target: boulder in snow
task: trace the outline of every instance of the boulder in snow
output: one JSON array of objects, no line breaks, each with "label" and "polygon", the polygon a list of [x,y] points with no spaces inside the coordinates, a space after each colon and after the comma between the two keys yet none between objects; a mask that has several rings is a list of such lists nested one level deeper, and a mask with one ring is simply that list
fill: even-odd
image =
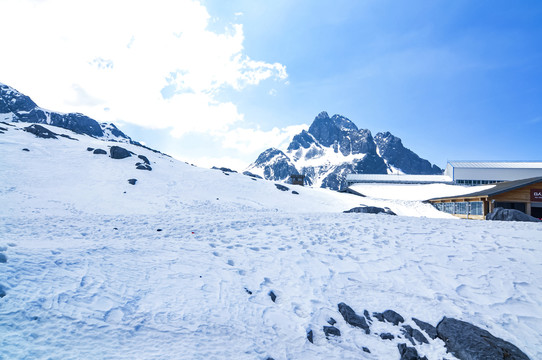
[{"label": "boulder in snow", "polygon": [[496,359],[519,360],[530,360],[519,348],[508,342],[494,336],[489,332],[467,322],[450,318],[444,317],[437,326],[437,333],[439,338],[443,340],[448,351],[461,360],[486,360]]},{"label": "boulder in snow", "polygon": [[357,315],[353,309],[344,303],[338,303],[338,309],[341,314],[346,322],[354,327],[358,327],[364,329],[366,334],[370,334],[370,329],[364,317]]},{"label": "boulder in snow", "polygon": [[289,188],[283,185],[279,184],[275,184],[276,188],[282,191],[289,191]]},{"label": "boulder in snow", "polygon": [[395,213],[388,208],[384,208],[372,206],[362,206],[358,207],[355,207],[349,210],[343,212],[346,213],[361,213],[378,214],[383,213],[381,214],[396,215]]},{"label": "boulder in snow", "polygon": [[506,209],[500,207],[496,208],[490,213],[486,215],[486,220],[509,221],[537,222],[540,222],[541,220],[526,214],[518,210],[512,209]]},{"label": "boulder in snow", "polygon": [[341,336],[341,333],[339,329],[333,326],[324,326],[323,329],[325,336],[327,337],[330,335],[337,336]]},{"label": "boulder in snow", "polygon": [[396,326],[400,323],[404,323],[404,318],[399,314],[396,312],[392,310],[387,310],[382,313],[376,313],[378,312],[373,313],[373,316],[382,322],[386,321],[391,323]]},{"label": "boulder in snow", "polygon": [[101,149],[95,149],[93,152],[93,154],[104,154],[104,155],[108,153],[105,150]]},{"label": "boulder in snow", "polygon": [[34,124],[22,129],[25,131],[35,135],[36,137],[46,139],[58,139],[56,135],[59,135],[55,133],[40,125]]},{"label": "boulder in snow", "polygon": [[150,162],[146,156],[142,155],[138,155],[138,158],[144,161],[145,164],[150,165]]},{"label": "boulder in snow", "polygon": [[110,149],[110,154],[111,158],[116,159],[123,159],[131,156],[131,155],[130,151],[126,150],[126,149],[119,146],[112,146]]}]

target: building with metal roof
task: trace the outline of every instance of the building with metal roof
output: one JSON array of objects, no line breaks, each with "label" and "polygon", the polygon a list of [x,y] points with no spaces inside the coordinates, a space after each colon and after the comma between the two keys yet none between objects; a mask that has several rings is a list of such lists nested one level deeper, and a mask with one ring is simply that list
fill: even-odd
[{"label": "building with metal roof", "polygon": [[506,181],[511,181],[536,177],[542,176],[542,162],[528,161],[448,161],[444,174],[453,179],[454,184],[467,185],[476,185],[496,183]]},{"label": "building with metal roof", "polygon": [[437,183],[452,184],[453,180],[451,177],[443,175],[418,175],[396,174],[346,174],[346,183],[347,187],[357,183],[367,183],[402,184],[428,184]]},{"label": "building with metal roof", "polygon": [[428,200],[440,210],[463,218],[480,219],[484,219],[486,215],[498,207],[519,210],[527,214],[538,218],[542,218],[542,176],[530,178],[503,182],[496,184],[491,188],[478,191],[473,187],[473,192],[465,195],[436,198]]}]

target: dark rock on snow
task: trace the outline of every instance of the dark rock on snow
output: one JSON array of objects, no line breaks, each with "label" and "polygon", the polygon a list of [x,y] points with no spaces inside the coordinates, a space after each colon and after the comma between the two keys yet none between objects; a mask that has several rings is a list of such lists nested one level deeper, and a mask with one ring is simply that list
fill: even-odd
[{"label": "dark rock on snow", "polygon": [[0,252],[0,263],[5,263],[7,262],[7,258],[5,254]]},{"label": "dark rock on snow", "polygon": [[144,161],[145,164],[150,165],[150,163],[147,157],[143,155],[138,155],[138,158]]},{"label": "dark rock on snow", "polygon": [[399,314],[392,310],[387,310],[382,313],[373,312],[373,316],[382,322],[386,321],[391,323],[396,326],[400,323],[404,323],[404,318]]},{"label": "dark rock on snow", "polygon": [[131,156],[131,152],[126,149],[119,146],[112,146],[110,149],[110,157],[114,159],[123,159]]},{"label": "dark rock on snow", "polygon": [[88,151],[92,151],[95,149],[91,147],[87,147],[86,151],[87,150]]},{"label": "dark rock on snow", "polygon": [[273,302],[275,302],[277,297],[275,293],[272,291],[271,290],[268,294]]},{"label": "dark rock on snow", "polygon": [[407,347],[406,344],[402,343],[403,344],[398,344],[398,348],[400,355],[400,360],[429,360],[424,356],[423,358],[419,357],[419,356],[416,349],[412,347]]},{"label": "dark rock on snow", "polygon": [[338,303],[338,309],[341,314],[346,322],[352,326],[362,328],[366,334],[370,334],[370,329],[364,317],[357,315],[353,309],[344,303]]},{"label": "dark rock on snow", "polygon": [[214,166],[210,169],[219,170],[225,172],[233,173],[237,173],[238,172],[229,168],[223,167],[216,167]]},{"label": "dark rock on snow", "polygon": [[364,352],[371,353],[371,351],[366,347],[362,347],[362,349]]},{"label": "dark rock on snow", "polygon": [[279,184],[275,184],[276,188],[282,191],[289,191],[289,188],[283,185]]},{"label": "dark rock on snow", "polygon": [[327,323],[331,325],[335,325],[336,324],[336,320],[334,318],[330,317],[327,321]]},{"label": "dark rock on snow", "polygon": [[372,320],[368,311],[366,310],[365,309],[363,313],[366,318],[370,323]]},{"label": "dark rock on snow", "polygon": [[101,149],[95,149],[93,152],[93,154],[102,154],[104,155],[108,153],[105,150]]},{"label": "dark rock on snow", "polygon": [[437,326],[437,333],[439,338],[443,340],[448,351],[461,360],[492,360],[496,359],[517,360],[530,360],[519,348],[508,342],[494,336],[489,332],[469,323],[451,318],[444,317]]},{"label": "dark rock on snow", "polygon": [[526,214],[518,210],[512,209],[506,209],[499,207],[494,209],[494,211],[486,215],[486,220],[507,221],[512,221],[533,222],[540,222],[541,220]]},{"label": "dark rock on snow", "polygon": [[415,318],[412,318],[412,319],[420,329],[427,333],[428,336],[433,340],[437,338],[437,332],[436,328],[432,325]]},{"label": "dark rock on snow", "polygon": [[396,337],[390,333],[382,333],[379,335],[382,340],[392,340]]},{"label": "dark rock on snow", "polygon": [[23,148],[22,151],[30,152],[28,151],[31,151],[27,148]]},{"label": "dark rock on snow", "polygon": [[344,213],[362,213],[377,214],[384,213],[382,214],[392,215],[396,215],[395,213],[388,208],[384,208],[372,206],[362,206],[360,207],[356,207],[349,210],[344,211]]},{"label": "dark rock on snow", "polygon": [[6,292],[4,286],[0,284],[0,298],[2,298],[6,296]]},{"label": "dark rock on snow", "polygon": [[307,340],[311,343],[313,343],[313,331],[311,330],[307,332]]},{"label": "dark rock on snow", "polygon": [[135,185],[137,181],[137,179],[131,178],[133,179],[128,179],[128,181],[131,185]]},{"label": "dark rock on snow", "polygon": [[339,329],[333,326],[324,326],[323,329],[325,336],[328,337],[329,335],[340,336],[341,336],[341,333]]},{"label": "dark rock on snow", "polygon": [[425,337],[419,330],[413,328],[409,325],[403,325],[401,331],[406,338],[413,344],[411,345],[416,345],[416,343],[414,340],[418,341],[420,344],[424,343],[429,344],[428,340]]},{"label": "dark rock on snow", "polygon": [[36,137],[46,139],[58,139],[57,136],[58,134],[55,133],[40,125],[34,124],[22,129],[25,131],[35,135]]},{"label": "dark rock on snow", "polygon": [[296,191],[292,191],[292,194],[298,195],[300,194]]},{"label": "dark rock on snow", "polygon": [[244,175],[254,178],[259,179],[263,179],[262,177],[256,174],[254,174],[248,171],[244,171],[243,174]]},{"label": "dark rock on snow", "polygon": [[136,163],[136,169],[139,170],[143,170],[152,171],[152,167],[149,165],[142,163]]}]

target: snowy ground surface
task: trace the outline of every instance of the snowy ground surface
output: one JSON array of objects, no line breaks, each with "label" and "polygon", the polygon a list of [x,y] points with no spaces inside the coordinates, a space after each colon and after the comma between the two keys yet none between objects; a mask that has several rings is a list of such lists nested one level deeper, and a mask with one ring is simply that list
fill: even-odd
[{"label": "snowy ground surface", "polygon": [[[270,182],[193,167],[135,146],[121,145],[151,159],[152,172],[135,170],[136,157],[118,160],[86,151],[87,146],[105,148],[111,144],[65,132],[80,141],[66,139],[44,140],[11,127],[0,138],[0,251],[7,262],[0,264],[0,286],[6,295],[0,299],[0,359],[268,359],[399,359],[397,344],[407,339],[382,340],[377,334],[384,332],[400,335],[399,329],[388,323],[373,322],[370,335],[345,323],[336,307],[342,301],[359,313],[394,309],[415,329],[412,316],[435,325],[445,316],[468,321],[518,346],[532,359],[542,359],[542,227],[536,223],[486,222],[436,218],[442,215],[428,205],[412,201],[391,201],[385,204],[380,200],[293,186],[285,193]],[[406,216],[344,214],[340,211],[371,202],[385,205]],[[453,359],[438,339],[415,347],[430,359]],[[330,317],[336,320],[342,336],[326,339],[322,331]],[[306,332],[313,329],[314,344],[308,343]],[[138,178],[136,185],[127,184],[128,178]],[[271,301],[270,291],[277,295],[276,302]]]}]

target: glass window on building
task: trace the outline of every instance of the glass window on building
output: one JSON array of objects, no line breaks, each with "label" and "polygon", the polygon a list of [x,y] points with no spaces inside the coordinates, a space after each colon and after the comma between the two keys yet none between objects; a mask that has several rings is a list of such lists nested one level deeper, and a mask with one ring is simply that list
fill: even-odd
[{"label": "glass window on building", "polygon": [[470,214],[473,215],[483,215],[483,202],[481,201],[476,201],[474,202],[470,202]]}]

